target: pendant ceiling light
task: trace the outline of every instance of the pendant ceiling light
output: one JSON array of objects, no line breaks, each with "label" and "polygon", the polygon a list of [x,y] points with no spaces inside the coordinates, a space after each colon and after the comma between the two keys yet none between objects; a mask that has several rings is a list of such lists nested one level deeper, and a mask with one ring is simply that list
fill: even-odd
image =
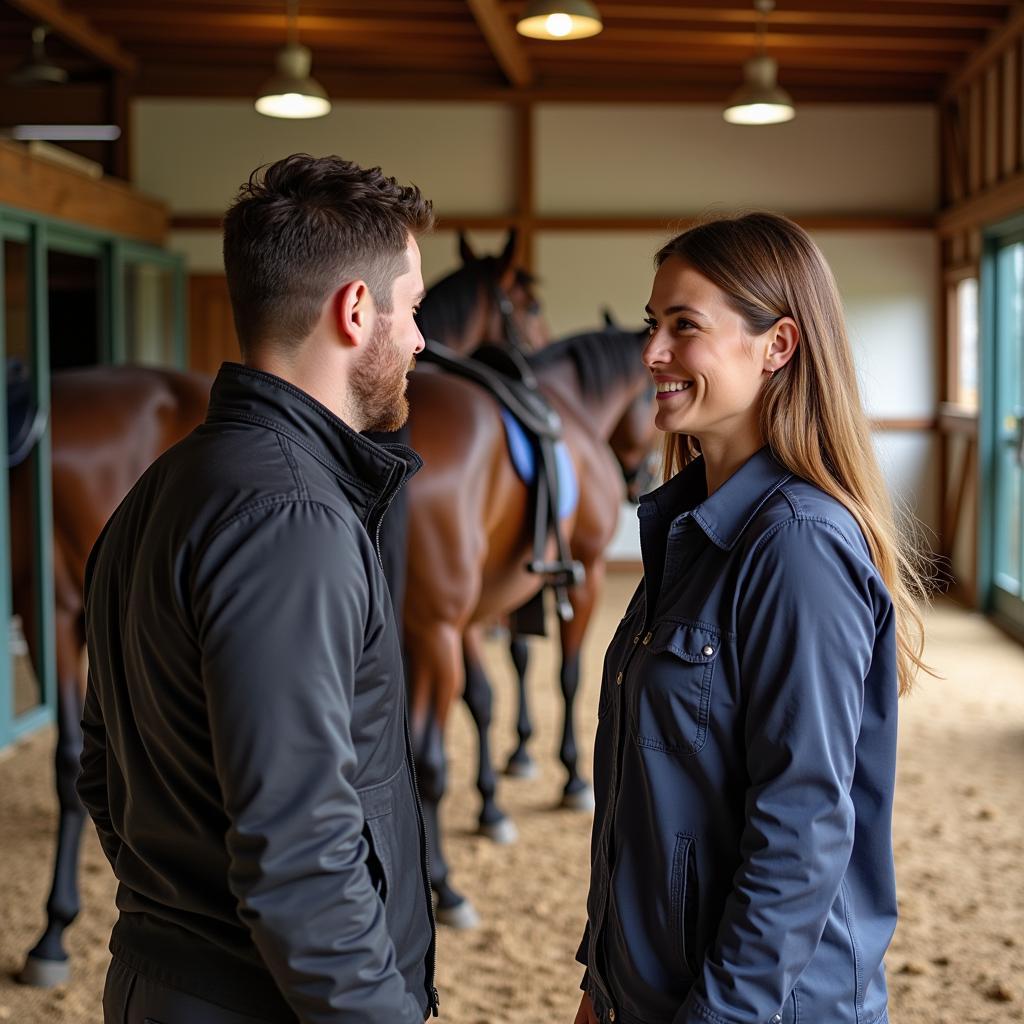
[{"label": "pendant ceiling light", "polygon": [[38,25],[32,29],[32,56],[8,76],[8,83],[17,86],[48,85],[61,85],[68,81],[68,72],[51,61],[45,51],[45,43],[49,30],[48,26]]},{"label": "pendant ceiling light", "polygon": [[298,0],[287,0],[287,43],[277,56],[277,73],[264,84],[254,105],[258,112],[267,116],[294,119],[313,118],[326,115],[332,108],[325,89],[310,75],[312,59],[311,50],[297,42]]},{"label": "pendant ceiling light", "polygon": [[796,116],[792,98],[777,83],[777,62],[765,52],[764,35],[767,15],[775,8],[774,0],[754,0],[754,5],[759,14],[757,29],[758,53],[744,64],[744,83],[733,95],[723,114],[724,119],[732,124],[751,125],[764,125],[781,123],[791,120]]},{"label": "pendant ceiling light", "polygon": [[589,0],[531,0],[516,25],[518,33],[531,38],[550,40],[568,40],[585,38],[597,35],[603,28],[602,19],[595,5]]}]

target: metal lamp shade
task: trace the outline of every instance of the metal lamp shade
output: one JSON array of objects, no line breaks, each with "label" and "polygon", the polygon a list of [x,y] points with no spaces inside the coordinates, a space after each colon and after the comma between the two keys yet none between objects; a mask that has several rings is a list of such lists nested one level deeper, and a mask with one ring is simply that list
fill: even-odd
[{"label": "metal lamp shade", "polygon": [[277,73],[264,84],[254,105],[258,112],[267,116],[293,119],[312,118],[326,115],[332,108],[325,89],[309,75],[312,59],[311,50],[299,44],[289,44],[280,51],[277,58]]},{"label": "metal lamp shade", "polygon": [[519,33],[530,38],[549,40],[569,40],[586,38],[599,34],[603,28],[602,19],[595,5],[589,0],[533,0],[527,6],[516,27]]},{"label": "metal lamp shade", "polygon": [[732,124],[751,125],[762,125],[782,123],[793,119],[795,115],[794,103],[788,93],[777,85],[777,62],[769,55],[761,54],[748,60],[744,66],[744,83],[734,94],[723,114],[724,119]]}]

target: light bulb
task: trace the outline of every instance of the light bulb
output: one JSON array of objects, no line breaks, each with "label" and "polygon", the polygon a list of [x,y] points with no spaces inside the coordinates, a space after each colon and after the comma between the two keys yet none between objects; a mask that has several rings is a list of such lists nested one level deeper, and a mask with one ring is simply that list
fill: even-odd
[{"label": "light bulb", "polygon": [[553,13],[547,19],[545,25],[547,30],[550,35],[558,38],[563,38],[569,35],[573,29],[573,19],[569,14],[563,13]]}]

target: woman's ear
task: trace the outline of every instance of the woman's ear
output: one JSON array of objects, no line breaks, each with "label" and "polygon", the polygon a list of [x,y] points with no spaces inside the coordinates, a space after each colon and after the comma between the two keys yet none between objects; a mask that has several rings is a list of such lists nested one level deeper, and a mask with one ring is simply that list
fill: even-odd
[{"label": "woman's ear", "polygon": [[789,317],[782,317],[771,329],[772,336],[765,355],[765,371],[774,372],[780,369],[788,363],[796,353],[800,339],[799,329],[795,321]]}]

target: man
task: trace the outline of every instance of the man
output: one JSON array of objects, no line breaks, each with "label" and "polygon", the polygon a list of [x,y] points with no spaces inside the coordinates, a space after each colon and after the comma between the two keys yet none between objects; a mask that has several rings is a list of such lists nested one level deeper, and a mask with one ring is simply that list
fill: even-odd
[{"label": "man", "polygon": [[239,1024],[262,1021],[320,1024],[417,1024],[438,1007],[433,982],[435,944],[423,829],[408,738],[400,647],[375,541],[390,500],[420,463],[411,449],[375,446],[358,432],[396,429],[407,418],[406,375],[423,342],[413,317],[424,290],[416,235],[432,226],[431,207],[418,190],[337,158],[293,155],[252,176],[225,217],[225,267],[244,365],[224,364],[214,384],[206,422],[147,471],[108,523],[91,557],[86,580],[86,619],[90,664],[80,791],[120,885],[103,1010],[106,1024]]}]

